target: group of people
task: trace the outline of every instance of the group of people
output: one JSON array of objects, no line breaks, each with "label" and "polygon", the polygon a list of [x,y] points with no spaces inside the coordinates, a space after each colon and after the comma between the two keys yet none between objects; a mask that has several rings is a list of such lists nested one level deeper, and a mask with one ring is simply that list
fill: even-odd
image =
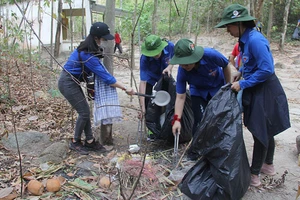
[{"label": "group of people", "polygon": [[[164,73],[170,75],[174,64],[179,66],[176,81],[176,92],[175,109],[172,128],[173,134],[180,133],[181,122],[188,84],[192,101],[192,106],[194,117],[193,135],[200,124],[203,114],[208,103],[221,87],[227,83],[231,83],[231,89],[236,92],[243,90],[242,100],[245,126],[249,129],[253,136],[254,144],[251,168],[251,185],[256,187],[261,185],[259,174],[264,173],[272,176],[276,173],[273,163],[275,147],[274,136],[290,127],[288,104],[285,93],[274,71],[274,63],[268,40],[261,33],[256,30],[255,18],[249,15],[246,8],[238,4],[233,4],[224,9],[221,21],[215,28],[226,28],[228,33],[239,40],[237,45],[239,58],[237,65],[213,48],[205,48],[196,45],[189,39],[180,39],[175,45],[171,42],[163,39],[156,35],[150,35],[146,37],[142,46],[142,54],[140,58],[140,78],[139,93],[152,94],[153,87]],[[74,136],[69,148],[86,155],[86,150],[106,151],[100,143],[96,142],[92,134],[89,107],[79,84],[75,80],[82,80],[82,73],[83,69],[80,61],[84,62],[84,71],[92,72],[99,76],[106,84],[123,90],[129,95],[133,95],[134,91],[116,80],[112,75],[108,73],[98,56],[99,52],[99,46],[102,41],[114,39],[107,25],[98,21],[91,27],[89,36],[84,40],[72,54],[62,70],[59,82],[59,89],[64,96],[78,113]],[[142,108],[141,117],[145,114],[149,101],[143,97],[139,97]],[[190,159],[197,159],[197,155],[191,151],[187,154]],[[231,76],[231,65],[236,66],[237,71]],[[81,137],[84,131],[86,140],[82,143]]]}]

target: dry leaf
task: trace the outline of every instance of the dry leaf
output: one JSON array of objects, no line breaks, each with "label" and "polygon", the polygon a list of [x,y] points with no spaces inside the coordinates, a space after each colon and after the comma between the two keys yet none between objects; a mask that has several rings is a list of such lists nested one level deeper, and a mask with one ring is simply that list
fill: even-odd
[{"label": "dry leaf", "polygon": [[31,180],[35,179],[34,175],[30,172],[26,172],[23,176],[24,179],[27,180]]},{"label": "dry leaf", "polygon": [[17,197],[19,196],[15,193],[11,194],[9,194],[9,195],[3,198],[0,198],[0,200],[12,200],[16,198]]}]

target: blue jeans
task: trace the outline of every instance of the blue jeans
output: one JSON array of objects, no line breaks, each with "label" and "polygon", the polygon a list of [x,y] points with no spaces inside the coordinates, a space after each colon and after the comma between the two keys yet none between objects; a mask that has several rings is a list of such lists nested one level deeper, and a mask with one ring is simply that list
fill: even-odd
[{"label": "blue jeans", "polygon": [[63,70],[61,73],[58,83],[58,87],[63,96],[66,98],[73,108],[77,111],[78,115],[77,121],[76,122],[75,129],[74,140],[77,141],[81,140],[81,136],[84,130],[86,140],[90,140],[94,138],[92,132],[91,126],[90,111],[89,105],[79,84],[75,82],[71,76],[67,72]]}]

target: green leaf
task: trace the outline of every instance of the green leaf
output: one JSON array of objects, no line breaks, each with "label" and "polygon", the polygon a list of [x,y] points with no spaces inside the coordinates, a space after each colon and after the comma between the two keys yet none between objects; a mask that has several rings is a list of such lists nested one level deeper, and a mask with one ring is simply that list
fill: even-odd
[{"label": "green leaf", "polygon": [[68,183],[78,188],[88,191],[91,191],[96,187],[84,181],[79,178],[77,178],[72,182],[70,182]]}]

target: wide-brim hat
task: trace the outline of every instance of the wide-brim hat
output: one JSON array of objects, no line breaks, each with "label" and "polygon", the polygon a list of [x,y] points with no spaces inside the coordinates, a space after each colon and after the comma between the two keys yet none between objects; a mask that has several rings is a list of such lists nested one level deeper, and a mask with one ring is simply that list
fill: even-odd
[{"label": "wide-brim hat", "polygon": [[191,41],[188,39],[181,39],[175,44],[174,51],[174,55],[170,61],[170,64],[174,65],[175,64],[190,64],[198,62],[203,56],[204,52],[204,48],[200,46],[195,46],[195,44]]},{"label": "wide-brim hat", "polygon": [[142,44],[141,49],[141,53],[146,56],[151,57],[153,57],[161,53],[162,51],[168,44],[166,41],[160,40],[162,39],[158,36],[154,35],[150,35],[148,36],[147,36],[144,43]]},{"label": "wide-brim hat", "polygon": [[248,10],[243,6],[239,4],[232,4],[224,9],[221,22],[214,27],[219,28],[225,28],[225,25],[237,22],[250,21],[254,22],[252,23],[253,27],[255,27],[255,23],[254,20],[257,19],[249,15]]}]

